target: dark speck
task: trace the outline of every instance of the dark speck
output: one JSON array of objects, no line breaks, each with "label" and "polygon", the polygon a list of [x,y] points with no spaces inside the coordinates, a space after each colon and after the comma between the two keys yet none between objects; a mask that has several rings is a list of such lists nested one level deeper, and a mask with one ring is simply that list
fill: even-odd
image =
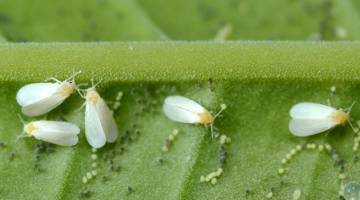
[{"label": "dark speck", "polygon": [[250,194],[251,196],[251,190],[247,189],[245,191],[245,195],[247,198]]},{"label": "dark speck", "polygon": [[14,152],[11,152],[9,155],[9,161],[13,161],[15,159],[16,155]]},{"label": "dark speck", "polygon": [[7,24],[11,23],[11,18],[8,16],[2,13],[0,13],[0,23],[3,24]]},{"label": "dark speck", "polygon": [[90,198],[91,194],[91,191],[89,189],[85,189],[80,193],[80,197],[83,198]]},{"label": "dark speck", "polygon": [[102,175],[102,182],[107,182],[109,178],[108,177],[104,175],[103,177]]},{"label": "dark speck", "polygon": [[7,145],[3,142],[0,142],[0,149],[3,148],[7,147],[5,146]]},{"label": "dark speck", "polygon": [[161,165],[164,163],[164,160],[162,156],[158,159],[158,160]]},{"label": "dark speck", "polygon": [[132,193],[133,192],[133,188],[130,186],[127,187],[128,194]]}]

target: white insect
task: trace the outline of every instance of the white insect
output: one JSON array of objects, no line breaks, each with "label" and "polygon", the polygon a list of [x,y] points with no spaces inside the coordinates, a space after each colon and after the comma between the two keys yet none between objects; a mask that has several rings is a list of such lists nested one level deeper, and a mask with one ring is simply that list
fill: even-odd
[{"label": "white insect", "polygon": [[55,83],[34,83],[23,86],[17,93],[16,99],[18,103],[22,108],[22,112],[26,115],[31,116],[38,116],[47,113],[52,110],[58,106],[76,90],[77,90],[77,86],[74,79],[75,76],[81,72],[77,72],[69,78],[63,81],[60,81],[54,78],[49,78],[55,81]]},{"label": "white insect", "polygon": [[293,135],[302,137],[317,134],[328,130],[333,128],[338,125],[345,125],[347,121],[351,126],[349,119],[349,115],[351,108],[351,106],[348,113],[341,109],[336,109],[332,107],[320,104],[304,102],[305,103],[299,103],[293,106],[290,111],[291,120],[289,124],[289,130]]},{"label": "white insect", "polygon": [[37,139],[40,140],[59,145],[64,146],[72,146],[77,144],[78,142],[78,135],[80,132],[80,130],[77,125],[68,122],[58,121],[51,121],[41,120],[39,121],[35,121],[25,124],[24,125],[24,131],[28,136],[32,136]]},{"label": "white insect", "polygon": [[106,142],[112,143],[117,139],[118,133],[118,129],[115,121],[113,117],[113,113],[108,107],[105,102],[100,96],[95,89],[95,86],[94,86],[86,90],[86,94],[85,97],[86,101],[85,103],[86,107],[85,114],[85,131],[87,140],[90,145],[95,148],[100,148],[105,145]]},{"label": "white insect", "polygon": [[214,116],[207,110],[203,106],[192,100],[182,96],[170,96],[165,99],[163,106],[163,110],[166,116],[172,120],[183,123],[197,124],[201,124],[206,126],[210,125],[211,129],[212,137],[213,135],[213,124],[215,119],[219,116],[222,111],[226,109],[226,105],[224,104],[221,105],[221,110]]}]

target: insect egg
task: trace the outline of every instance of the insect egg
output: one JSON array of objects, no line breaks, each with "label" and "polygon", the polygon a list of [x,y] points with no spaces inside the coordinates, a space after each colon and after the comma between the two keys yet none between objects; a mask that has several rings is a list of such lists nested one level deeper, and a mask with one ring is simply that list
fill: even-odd
[{"label": "insect egg", "polygon": [[268,193],[267,192],[266,197],[267,199],[271,199],[273,196],[273,192],[272,191]]},{"label": "insect egg", "polygon": [[86,184],[88,181],[87,177],[85,176],[83,176],[82,180],[83,184]]},{"label": "insect egg", "polygon": [[293,200],[299,200],[301,197],[301,190],[299,189],[295,189],[293,193]]}]

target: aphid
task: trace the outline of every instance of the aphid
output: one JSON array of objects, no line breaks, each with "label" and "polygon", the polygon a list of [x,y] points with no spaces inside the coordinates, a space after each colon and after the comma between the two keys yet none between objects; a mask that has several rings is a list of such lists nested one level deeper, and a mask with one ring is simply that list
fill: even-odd
[{"label": "aphid", "polygon": [[78,143],[78,134],[80,133],[80,129],[74,124],[68,122],[58,121],[54,121],[38,120],[40,121],[35,121],[25,124],[24,125],[24,131],[28,136],[32,136],[39,140],[63,146],[72,146]]},{"label": "aphid", "polygon": [[224,104],[221,105],[221,110],[214,116],[207,110],[202,106],[196,102],[192,100],[185,97],[179,96],[169,96],[164,100],[163,110],[166,116],[172,120],[183,123],[197,124],[201,124],[206,126],[210,125],[212,136],[214,136],[213,125],[215,119],[219,116],[222,111],[226,109],[226,105]]},{"label": "aphid", "polygon": [[85,131],[87,140],[92,147],[96,148],[100,148],[104,146],[106,142],[112,143],[117,139],[118,133],[118,129],[114,119],[113,114],[106,104],[104,100],[100,96],[95,89],[95,85],[93,87],[86,90],[86,97],[85,95],[86,100],[85,123]]},{"label": "aphid", "polygon": [[26,115],[31,116],[38,116],[47,113],[52,110],[58,106],[76,90],[77,90],[77,86],[74,79],[75,76],[81,72],[78,72],[73,75],[64,81],[60,81],[54,78],[50,78],[56,82],[52,83],[35,83],[29,84],[24,86],[17,92],[16,99],[18,103],[22,108],[22,112]]},{"label": "aphid", "polygon": [[338,125],[344,125],[347,121],[351,126],[349,119],[349,114],[351,110],[352,105],[347,113],[341,109],[336,109],[332,107],[320,104],[314,103],[308,103],[300,103],[293,106],[290,111],[291,120],[289,124],[289,130],[293,135],[302,137],[317,134],[328,130],[333,128]]}]

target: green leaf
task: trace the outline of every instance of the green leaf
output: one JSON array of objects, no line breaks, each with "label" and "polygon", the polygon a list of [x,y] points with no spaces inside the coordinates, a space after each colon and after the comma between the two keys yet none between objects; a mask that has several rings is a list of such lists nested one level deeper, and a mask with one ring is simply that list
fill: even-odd
[{"label": "green leaf", "polygon": [[245,1],[229,0],[225,1],[207,0],[200,0],[196,1],[188,0],[169,1],[153,0],[139,0],[144,9],[153,20],[170,38],[184,40],[195,40],[214,39],[217,34],[225,29],[227,29],[224,39],[234,40],[238,39],[267,40],[277,40],[281,39],[294,40],[333,39],[333,28],[331,10],[332,1],[328,0],[307,0],[299,1],[279,0],[267,1],[257,0]]},{"label": "green leaf", "polygon": [[[90,190],[92,199],[242,199],[264,199],[273,186],[274,199],[291,199],[294,189],[300,189],[303,199],[336,199],[342,182],[338,179],[339,168],[325,151],[305,150],[295,156],[287,166],[287,171],[282,178],[277,175],[282,159],[295,146],[304,142],[329,143],[336,149],[339,156],[345,160],[345,181],[360,179],[359,164],[352,159],[357,153],[352,151],[354,134],[349,126],[341,126],[329,132],[306,138],[297,138],[288,131],[289,108],[297,102],[308,101],[326,104],[329,98],[334,107],[345,108],[358,99],[360,42],[324,43],[282,42],[233,42],[223,43],[201,42],[150,42],[142,43],[130,42],[126,43],[56,43],[0,44],[1,91],[0,104],[0,142],[5,142],[6,146],[0,149],[0,199],[76,199],[86,187]],[[38,173],[34,170],[37,140],[28,137],[15,141],[22,130],[22,124],[17,115],[21,112],[15,98],[17,90],[26,83],[37,82],[53,76],[61,80],[78,70],[84,72],[76,78],[79,83],[89,83],[92,78],[103,81],[98,88],[99,93],[108,101],[114,101],[119,91],[124,93],[120,108],[113,112],[120,129],[120,140],[98,151],[97,177],[86,184],[81,183],[83,176],[91,170],[91,148],[86,142],[82,130],[79,144],[71,149],[52,145],[49,153],[41,153],[39,162],[42,170]],[[225,103],[229,108],[214,122],[219,132],[231,137],[231,143],[225,146],[228,156],[223,168],[224,172],[215,185],[200,182],[200,177],[216,170],[219,159],[219,139],[211,139],[209,130],[201,126],[176,123],[165,117],[161,108],[164,97],[175,94],[194,99],[213,112],[218,111],[221,103]],[[76,123],[83,128],[83,111],[77,111],[84,101],[78,96],[74,95],[59,107],[48,115],[47,119],[64,119]],[[180,133],[168,152],[162,153],[162,146],[173,129],[178,129]],[[116,152],[113,158],[114,166],[120,166],[120,171],[110,170],[109,160],[102,158],[112,152]],[[359,107],[355,105],[351,114],[354,123],[360,114]],[[336,86],[336,93],[331,95],[330,90],[331,86]],[[126,135],[126,129],[130,132],[131,142]],[[213,81],[210,89],[208,83],[210,77]],[[163,164],[158,161],[162,156]],[[136,134],[136,128],[141,132]]]},{"label": "green leaf", "polygon": [[[16,0],[14,1],[0,1],[0,28],[4,36],[10,41],[95,41],[104,40],[108,41],[129,40],[166,40],[167,36],[157,27],[153,23],[144,13],[134,0],[114,0],[70,1],[72,0],[56,1],[38,0],[32,1]],[[38,8],[46,8],[40,12]]]},{"label": "green leaf", "polygon": [[357,1],[346,0],[344,1],[333,1],[333,6],[331,10],[334,20],[334,31],[337,36],[337,39],[342,40],[354,40],[359,39],[360,35],[360,28],[359,23],[358,23],[360,19],[359,12],[360,8],[358,5]]},{"label": "green leaf", "polygon": [[[58,1],[40,0],[28,1],[24,0],[0,1],[0,30],[8,41],[101,41],[165,40],[169,39],[180,40],[235,40],[239,39],[254,40],[346,40],[359,38],[359,2],[352,0],[335,1],[331,0],[304,0],[300,1],[278,0],[269,1],[255,0],[248,1],[226,0],[222,1],[210,0],[175,0],[171,1],[151,0],[79,0],[75,1],[67,0]],[[43,8],[39,13],[39,8]]]}]

